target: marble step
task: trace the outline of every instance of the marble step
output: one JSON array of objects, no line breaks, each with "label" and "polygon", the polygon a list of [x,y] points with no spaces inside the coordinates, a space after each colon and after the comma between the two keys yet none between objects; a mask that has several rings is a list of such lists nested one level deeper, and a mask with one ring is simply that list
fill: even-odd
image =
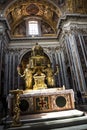
[{"label": "marble step", "polygon": [[[31,119],[23,119],[23,116],[21,120],[22,125],[19,127],[11,127],[11,121],[9,125],[7,123],[7,129],[5,130],[28,130],[39,129],[41,130],[42,128],[45,129],[50,129],[65,128],[77,126],[76,127],[79,125],[83,125],[87,124],[87,116],[83,114],[85,113],[84,112],[77,110],[72,110],[68,111],[57,112],[51,113],[44,113],[37,115],[39,114],[33,115],[29,118]],[[46,115],[47,114],[49,115]]]},{"label": "marble step", "polygon": [[31,130],[37,129],[41,129],[39,130],[43,129],[45,130],[46,129],[50,129],[48,130],[52,129],[63,128],[68,127],[66,128],[71,127],[75,127],[76,126],[77,127],[79,125],[86,125],[87,123],[87,116],[81,116],[83,117],[79,117],[64,119],[57,120],[47,121],[40,122],[30,123],[25,123],[23,124],[19,127],[9,127],[5,130],[30,130],[33,129]]},{"label": "marble step", "polygon": [[[84,116],[84,112],[76,109],[74,109],[72,110],[63,111],[53,112],[44,113],[34,114],[24,115],[20,117],[20,121],[23,123],[30,123],[42,121],[49,121],[47,120],[51,121],[49,120],[54,120],[58,119],[56,120],[60,119],[64,119],[71,118],[75,117]],[[6,124],[7,122],[8,124],[13,122],[12,121],[10,118],[6,120]]]}]

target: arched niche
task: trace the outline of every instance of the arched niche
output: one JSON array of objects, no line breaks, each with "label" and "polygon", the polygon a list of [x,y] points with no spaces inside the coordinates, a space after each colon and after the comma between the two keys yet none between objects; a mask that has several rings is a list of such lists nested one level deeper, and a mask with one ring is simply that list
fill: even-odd
[{"label": "arched niche", "polygon": [[[25,69],[27,64],[29,64],[29,60],[31,59],[31,50],[27,52],[21,57],[20,64],[19,62],[20,67],[22,67],[23,72],[24,70]],[[47,65],[49,62],[51,65],[51,61],[47,54],[44,52],[44,57],[45,57],[47,62],[45,64]]]}]

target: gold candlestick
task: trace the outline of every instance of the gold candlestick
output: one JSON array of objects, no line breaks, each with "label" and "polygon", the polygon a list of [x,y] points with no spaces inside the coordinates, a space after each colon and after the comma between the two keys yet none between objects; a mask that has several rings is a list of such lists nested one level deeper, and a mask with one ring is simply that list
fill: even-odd
[{"label": "gold candlestick", "polygon": [[21,126],[20,117],[20,110],[19,106],[20,100],[20,94],[23,94],[23,90],[16,89],[18,90],[11,90],[10,92],[13,96],[14,94],[14,104],[13,115],[14,113],[13,117],[13,121],[11,125],[12,127]]}]

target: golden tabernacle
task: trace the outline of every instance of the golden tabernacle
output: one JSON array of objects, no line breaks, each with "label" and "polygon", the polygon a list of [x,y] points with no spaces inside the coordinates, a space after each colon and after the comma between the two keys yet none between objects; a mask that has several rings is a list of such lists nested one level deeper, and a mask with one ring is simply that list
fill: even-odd
[{"label": "golden tabernacle", "polygon": [[[36,44],[32,49],[31,54],[31,58],[30,56],[29,61],[24,70],[23,74],[21,74],[21,71],[19,66],[18,69],[17,67],[18,73],[22,78],[23,76],[25,81],[26,87],[25,89],[32,90],[30,89],[34,90],[36,89],[36,90],[40,89],[49,88],[55,87],[54,72],[53,72],[51,64],[49,59],[46,57],[42,47],[36,43]],[[58,68],[57,69],[58,71]]]}]

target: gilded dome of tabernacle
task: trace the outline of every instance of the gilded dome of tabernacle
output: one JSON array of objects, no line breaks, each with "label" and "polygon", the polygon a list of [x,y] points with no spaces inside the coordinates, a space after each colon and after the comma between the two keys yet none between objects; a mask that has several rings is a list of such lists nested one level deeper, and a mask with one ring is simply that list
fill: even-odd
[{"label": "gilded dome of tabernacle", "polygon": [[40,56],[44,55],[44,53],[43,49],[40,45],[39,46],[37,42],[36,44],[32,49],[32,56]]}]

